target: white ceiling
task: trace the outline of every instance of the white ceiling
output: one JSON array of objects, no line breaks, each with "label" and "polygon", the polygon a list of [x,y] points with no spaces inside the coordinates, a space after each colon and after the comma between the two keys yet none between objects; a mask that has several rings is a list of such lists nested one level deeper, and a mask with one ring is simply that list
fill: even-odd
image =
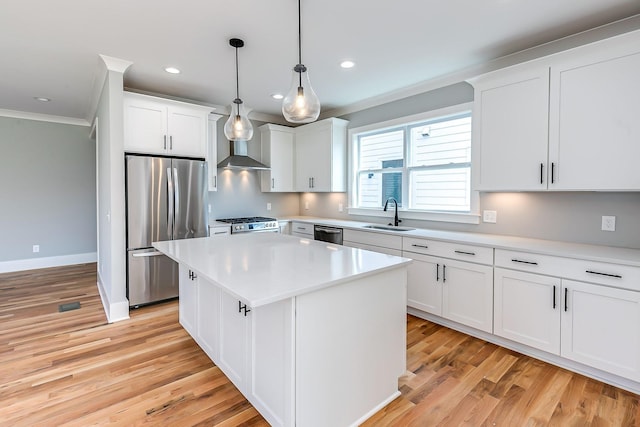
[{"label": "white ceiling", "polygon": [[[0,15],[0,109],[37,113],[89,120],[93,83],[100,70],[99,53],[133,62],[125,74],[125,86],[137,90],[169,95],[211,105],[229,105],[235,97],[234,49],[227,44],[230,37],[241,37],[247,45],[239,50],[240,72],[240,94],[247,107],[257,112],[280,115],[280,103],[269,96],[273,93],[287,91],[291,81],[291,69],[297,62],[297,0],[3,0]],[[323,111],[346,107],[569,35],[640,13],[640,0],[302,0],[303,63],[308,67],[312,84],[321,101]],[[357,62],[353,69],[343,70],[338,65],[345,58]],[[172,65],[182,70],[180,75],[170,75],[162,69]],[[34,97],[52,98],[50,103],[37,102]]]}]

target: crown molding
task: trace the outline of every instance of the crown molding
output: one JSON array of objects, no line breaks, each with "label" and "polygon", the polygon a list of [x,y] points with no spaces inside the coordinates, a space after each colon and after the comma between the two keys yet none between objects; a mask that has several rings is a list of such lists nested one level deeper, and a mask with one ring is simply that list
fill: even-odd
[{"label": "crown molding", "polygon": [[90,124],[87,120],[83,119],[60,116],[51,115],[18,111],[12,110],[0,109],[0,117],[22,119],[65,124],[88,127]]}]

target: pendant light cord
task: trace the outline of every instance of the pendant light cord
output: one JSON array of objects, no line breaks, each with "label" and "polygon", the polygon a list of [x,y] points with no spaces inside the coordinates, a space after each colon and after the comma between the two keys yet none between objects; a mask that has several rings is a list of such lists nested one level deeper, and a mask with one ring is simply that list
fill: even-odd
[{"label": "pendant light cord", "polygon": [[[301,55],[301,0],[298,0],[298,29],[299,59],[298,64],[302,64]],[[302,87],[302,71],[299,71],[299,87]]]},{"label": "pendant light cord", "polygon": [[[236,64],[236,100],[239,100],[239,77],[238,56],[238,47],[235,48]],[[236,102],[237,108],[237,114],[239,117],[240,113],[240,112],[239,108],[240,104]]]}]

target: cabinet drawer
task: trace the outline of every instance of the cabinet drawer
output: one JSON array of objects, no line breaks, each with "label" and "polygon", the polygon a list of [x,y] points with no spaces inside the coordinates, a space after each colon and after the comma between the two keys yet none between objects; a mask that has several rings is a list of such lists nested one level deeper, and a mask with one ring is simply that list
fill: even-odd
[{"label": "cabinet drawer", "polygon": [[291,228],[292,233],[295,233],[309,235],[313,238],[314,230],[314,225],[309,223],[297,222],[292,222],[292,230]]},{"label": "cabinet drawer", "polygon": [[640,268],[626,265],[559,257],[515,251],[496,249],[495,258],[495,267],[501,267],[570,279],[599,284],[631,290],[640,291]]},{"label": "cabinet drawer", "polygon": [[400,250],[402,249],[402,237],[400,236],[382,233],[344,229],[343,240],[345,241],[357,243],[382,247],[391,249]]},{"label": "cabinet drawer", "polygon": [[403,237],[403,251],[429,255],[488,265],[493,265],[493,248],[482,247],[465,244],[438,241],[407,237]]}]

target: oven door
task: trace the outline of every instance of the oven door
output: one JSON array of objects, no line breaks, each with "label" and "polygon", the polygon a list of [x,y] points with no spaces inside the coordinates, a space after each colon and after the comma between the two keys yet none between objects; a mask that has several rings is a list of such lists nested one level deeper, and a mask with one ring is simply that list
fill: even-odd
[{"label": "oven door", "polygon": [[314,225],[314,239],[317,240],[336,244],[343,245],[343,229],[341,228],[330,227],[318,225]]}]

